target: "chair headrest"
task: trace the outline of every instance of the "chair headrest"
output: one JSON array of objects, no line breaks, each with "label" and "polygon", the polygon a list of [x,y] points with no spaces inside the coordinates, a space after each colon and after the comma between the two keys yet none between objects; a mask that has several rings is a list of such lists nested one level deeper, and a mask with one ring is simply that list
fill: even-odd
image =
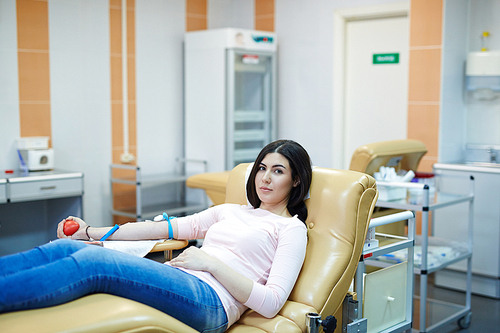
[{"label": "chair headrest", "polygon": [[349,170],[363,172],[372,175],[379,170],[380,166],[393,167],[398,171],[403,170],[409,171],[410,170],[416,171],[420,160],[427,151],[425,144],[422,141],[406,139],[408,140],[397,140],[376,142],[358,147],[353,154],[350,164]]}]

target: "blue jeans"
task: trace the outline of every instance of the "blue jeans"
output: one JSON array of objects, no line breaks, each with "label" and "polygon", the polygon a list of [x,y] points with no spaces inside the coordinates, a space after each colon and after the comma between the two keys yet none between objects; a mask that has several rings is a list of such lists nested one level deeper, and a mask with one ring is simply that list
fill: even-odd
[{"label": "blue jeans", "polygon": [[93,245],[87,245],[82,242],[67,240],[58,240],[25,252],[0,257],[0,313],[4,312],[47,307],[67,302],[89,294],[104,293],[115,295],[140,302],[162,311],[201,332],[224,332],[227,326],[227,316],[220,300],[216,293],[208,284],[189,274],[178,269],[147,259],[135,257],[127,254]]}]

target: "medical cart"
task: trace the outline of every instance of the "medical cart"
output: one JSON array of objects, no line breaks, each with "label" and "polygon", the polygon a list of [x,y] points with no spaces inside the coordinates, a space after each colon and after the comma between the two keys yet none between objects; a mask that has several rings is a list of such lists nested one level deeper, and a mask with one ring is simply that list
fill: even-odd
[{"label": "medical cart", "polygon": [[[381,207],[408,210],[421,213],[422,219],[421,242],[421,253],[426,255],[421,255],[421,265],[414,267],[414,273],[420,275],[420,296],[414,296],[415,302],[419,303],[419,332],[433,332],[455,320],[461,329],[469,327],[471,319],[471,290],[472,246],[474,203],[474,177],[469,178],[469,194],[442,193],[436,185],[434,197],[431,197],[431,188],[428,184],[413,183],[377,182],[377,186],[382,187],[413,189],[422,193],[416,199],[409,196],[403,199],[391,201],[378,201],[376,206]],[[436,240],[429,235],[430,212],[445,207],[456,205],[468,201],[469,208],[467,226],[467,243],[457,251],[455,255],[448,260],[429,266],[429,246]],[[428,275],[465,259],[467,263],[467,277],[465,297],[465,305],[461,305],[427,298],[427,291]],[[450,313],[442,319],[437,315],[428,316],[428,313]],[[448,240],[450,244],[454,244],[453,240]],[[460,224],[463,221],[455,221]]]}]

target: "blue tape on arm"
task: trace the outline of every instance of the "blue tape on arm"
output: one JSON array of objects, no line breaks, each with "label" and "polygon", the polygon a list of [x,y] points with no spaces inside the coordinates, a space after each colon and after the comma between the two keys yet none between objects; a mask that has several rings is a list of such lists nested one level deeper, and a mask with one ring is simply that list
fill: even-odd
[{"label": "blue tape on arm", "polygon": [[116,232],[117,229],[118,231],[119,225],[117,224],[107,232],[100,240],[100,241],[104,241],[109,237],[115,232]]},{"label": "blue tape on arm", "polygon": [[163,214],[163,218],[168,222],[168,226],[169,238],[167,239],[173,239],[173,230],[171,222],[171,218],[172,219],[177,217],[169,217],[167,213],[164,212]]}]

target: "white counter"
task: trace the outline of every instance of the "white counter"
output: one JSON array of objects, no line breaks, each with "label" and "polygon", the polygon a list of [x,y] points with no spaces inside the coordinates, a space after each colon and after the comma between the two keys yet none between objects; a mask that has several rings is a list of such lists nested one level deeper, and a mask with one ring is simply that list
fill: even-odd
[{"label": "white counter", "polygon": [[441,169],[452,170],[472,172],[493,173],[500,173],[500,164],[496,164],[477,162],[468,162],[464,163],[434,163],[434,169]]}]

